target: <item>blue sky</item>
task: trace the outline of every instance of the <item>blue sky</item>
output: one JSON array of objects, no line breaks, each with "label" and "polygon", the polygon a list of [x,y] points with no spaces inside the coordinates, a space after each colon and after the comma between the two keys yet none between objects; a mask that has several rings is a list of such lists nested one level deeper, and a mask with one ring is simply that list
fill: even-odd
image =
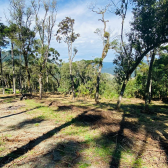
[{"label": "blue sky", "polygon": [[[91,1],[87,0],[58,0],[57,3],[57,11],[58,9],[57,17],[56,26],[54,27],[53,34],[55,34],[57,30],[57,26],[61,20],[68,16],[74,19],[75,19],[75,23],[74,28],[75,32],[80,34],[80,37],[74,42],[73,47],[76,47],[78,50],[78,52],[74,59],[74,61],[82,60],[83,59],[90,60],[95,58],[96,57],[101,57],[101,55],[103,47],[103,43],[100,37],[96,34],[93,32],[98,28],[103,28],[103,24],[100,20],[99,22],[98,19],[101,19],[101,15],[99,15],[91,11],[88,7],[90,5]],[[111,35],[111,39],[115,38],[115,37],[120,35],[121,25],[121,19],[113,13],[109,12],[108,11],[105,15],[105,20],[109,20],[109,22],[107,22],[107,29],[105,30],[109,31]],[[60,59],[67,62],[68,60],[68,51],[67,46],[64,42],[60,43],[57,43],[54,35],[53,35],[51,43],[51,47],[55,48],[60,54]],[[0,14],[1,20],[4,24],[6,20],[4,16],[4,13],[8,16],[9,1],[7,0],[0,0]],[[115,56],[114,52],[115,51],[109,50],[108,54],[104,61],[107,62],[112,62]],[[125,31],[126,33],[129,29],[129,20],[130,22],[132,15],[129,11],[125,22]],[[107,0],[105,1],[101,0],[93,1],[93,2],[97,2],[98,7],[103,7],[103,4],[107,4],[110,2]]]}]

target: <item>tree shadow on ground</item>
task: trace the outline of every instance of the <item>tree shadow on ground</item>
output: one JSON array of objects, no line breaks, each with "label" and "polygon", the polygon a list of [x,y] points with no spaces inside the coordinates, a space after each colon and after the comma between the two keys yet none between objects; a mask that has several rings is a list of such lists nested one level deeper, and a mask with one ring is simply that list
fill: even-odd
[{"label": "tree shadow on ground", "polygon": [[41,155],[28,160],[23,162],[21,162],[16,166],[20,166],[24,165],[29,164],[29,166],[39,168],[51,168],[59,167],[63,168],[66,167],[72,167],[79,163],[82,159],[81,154],[80,156],[79,152],[82,148],[82,143],[81,145],[78,141],[72,140],[67,141],[69,142],[60,142],[56,143],[56,145],[46,145],[47,151]]},{"label": "tree shadow on ground", "polygon": [[[155,151],[156,155],[154,156],[158,157],[158,161],[153,160],[156,165],[159,163],[159,155],[157,156],[157,152],[159,152],[163,150],[166,154],[166,157],[165,164],[167,164],[168,156],[168,146],[167,139],[168,135],[165,131],[168,127],[166,124],[168,117],[168,113],[167,108],[168,106],[164,105],[150,105],[149,109],[149,113],[142,113],[142,110],[144,106],[142,104],[138,106],[136,105],[130,104],[132,105],[122,105],[122,109],[126,112],[128,112],[128,115],[126,116],[133,116],[137,118],[138,119],[138,123],[136,123],[140,126],[144,126],[145,133],[145,139],[143,139],[141,147],[136,153],[136,156],[133,168],[138,166],[135,164],[140,164],[142,163],[138,163],[146,149],[146,145],[149,144],[151,145],[151,148],[155,148],[156,147],[154,144],[150,144],[150,140],[149,142],[148,139],[151,140],[151,143],[155,142],[154,143],[158,142],[158,143],[160,146],[160,151],[159,149],[157,150],[152,151],[154,154],[154,151]],[[150,151],[149,154],[151,154]],[[160,161],[162,163],[163,159],[162,161]]]},{"label": "tree shadow on ground", "polygon": [[[167,110],[168,106],[166,105],[150,105],[150,113],[142,113],[144,106],[141,102],[140,104],[128,104],[122,105],[122,109],[120,113],[124,112],[123,113],[121,122],[119,124],[119,130],[116,132],[110,130],[108,134],[102,134],[102,138],[95,140],[100,146],[104,146],[105,144],[109,147],[110,147],[110,143],[115,144],[115,148],[112,152],[111,162],[109,163],[111,168],[116,168],[120,167],[120,163],[122,159],[122,153],[123,153],[128,150],[128,151],[132,150],[133,154],[135,155],[132,163],[132,167],[141,167],[142,165],[142,157],[145,152],[146,152],[147,146],[148,145],[150,144],[148,140],[152,139],[152,143],[156,141],[157,141],[160,146],[160,150],[158,149],[154,149],[154,152],[152,151],[148,153],[150,154],[155,152],[156,153],[155,157],[158,157],[158,161],[152,160],[152,161],[157,167],[158,163],[160,163],[164,162],[167,165],[168,158],[161,160],[161,155],[157,156],[157,152],[165,152],[168,157],[168,144],[167,139],[168,135],[166,131],[164,131],[168,128],[166,124],[165,124],[168,118],[168,112]],[[144,136],[138,136],[139,140],[137,140],[141,143],[140,147],[135,148],[136,145],[135,140],[137,137],[139,130],[142,126],[143,127],[145,132],[142,135]],[[113,107],[108,110],[115,108],[115,104],[101,103],[103,104],[96,105],[96,107],[98,106],[102,108],[103,107],[109,107],[107,106]],[[106,140],[101,141],[101,139],[111,139],[108,144]],[[113,124],[108,123],[104,123],[107,127],[107,125],[111,125],[113,128]],[[135,122],[136,121],[132,122],[127,120],[129,119],[134,120],[138,120]],[[126,162],[124,165],[129,167]],[[128,145],[124,143],[127,141]],[[129,134],[129,132],[133,132]],[[101,142],[103,143],[99,143],[99,141]],[[152,145],[151,143],[151,147],[152,149]],[[136,135],[135,137],[133,136]]]},{"label": "tree shadow on ground", "polygon": [[28,112],[29,111],[31,111],[35,109],[41,108],[43,106],[37,106],[37,107],[27,110],[17,113],[4,116],[0,117],[0,119],[9,117],[17,115]]},{"label": "tree shadow on ground", "polygon": [[85,119],[87,122],[91,122],[93,123],[100,119],[101,117],[96,116],[92,115],[88,115],[86,118],[85,116],[87,112],[88,111],[84,111],[83,113],[79,115],[75,118],[70,121],[65,123],[58,127],[55,127],[55,128],[40,136],[35,139],[31,140],[26,144],[15,150],[6,155],[7,156],[0,157],[0,166],[2,166],[13,161],[15,159],[16,159],[21,156],[28,152],[29,150],[33,150],[32,149],[43,141],[47,139],[52,137],[52,136],[56,134],[64,128],[65,128],[71,125],[72,124],[80,125],[81,122],[85,122]]},{"label": "tree shadow on ground", "polygon": [[114,103],[108,103],[104,102],[102,103],[96,104],[92,104],[96,107],[101,108],[107,108],[108,106],[108,110],[114,110],[116,108],[116,104]]},{"label": "tree shadow on ground", "polygon": [[7,95],[9,96],[4,96],[0,97],[0,99],[8,99],[13,98],[11,99],[19,98],[21,96],[19,95]]},{"label": "tree shadow on ground", "polygon": [[124,149],[128,148],[131,149],[133,144],[133,142],[130,138],[125,135],[124,134],[124,129],[127,128],[131,129],[134,133],[138,130],[133,128],[135,128],[133,124],[131,123],[129,123],[129,126],[127,121],[126,123],[125,119],[125,114],[123,114],[122,117],[122,119],[119,124],[119,130],[115,132],[111,132],[111,130],[109,133],[105,134],[102,135],[103,141],[99,139],[100,140],[96,140],[96,144],[97,143],[102,146],[105,145],[108,147],[112,145],[110,144],[115,144],[115,146],[112,150],[111,152],[112,154],[111,162],[108,164],[110,164],[110,168],[118,168],[120,164],[120,160],[122,156],[121,155],[122,150],[123,150],[122,146],[124,146]]},{"label": "tree shadow on ground", "polygon": [[[141,167],[141,160],[142,156],[146,150],[148,144],[149,144],[148,140],[149,136],[152,140],[159,140],[160,148],[162,150],[168,155],[168,146],[166,138],[168,137],[166,132],[167,126],[164,122],[159,122],[162,117],[158,115],[157,111],[153,114],[148,114],[140,113],[144,106],[141,104],[137,105],[131,104],[126,105],[122,105],[122,112],[115,112],[113,113],[107,112],[111,115],[107,116],[104,111],[102,112],[96,109],[108,105],[113,108],[115,107],[115,104],[109,104],[103,103],[103,105],[96,105],[94,109],[87,108],[82,106],[81,113],[70,121],[55,128],[40,136],[19,148],[18,148],[5,156],[0,158],[0,166],[4,165],[23,155],[45,140],[60,132],[62,129],[67,127],[73,124],[77,126],[89,126],[93,129],[107,127],[103,133],[102,131],[101,137],[93,139],[99,148],[104,148],[110,150],[109,155],[108,155],[111,159],[109,162],[109,168],[119,168],[122,161],[123,153],[133,153],[134,157],[132,162],[128,165],[125,162],[125,166],[137,167]],[[56,145],[51,147],[49,151],[44,154],[40,156],[42,161],[44,158],[44,162],[41,162],[44,167],[54,167],[60,161],[64,167],[73,166],[78,163],[81,158],[81,156],[72,163],[71,161],[79,155],[75,152],[79,151],[81,146],[78,142],[73,140],[69,140],[68,142],[56,143]],[[168,107],[158,105],[163,108],[158,113],[162,112],[166,115],[167,114],[165,110]],[[73,110],[73,108],[80,108],[80,106],[66,106],[66,109],[70,110]],[[118,114],[122,117],[120,118],[108,118],[111,116]],[[68,146],[72,146],[73,152],[66,152]],[[39,162],[35,158],[35,162],[32,161],[33,165]],[[152,108],[156,109],[157,105],[151,106]],[[139,129],[144,128],[144,133]],[[139,146],[137,146],[136,142],[140,142]],[[61,109],[60,111],[64,111],[65,109]],[[159,135],[158,131],[161,133]],[[27,162],[31,162],[30,160]]]},{"label": "tree shadow on ground", "polygon": [[45,121],[45,119],[38,117],[37,118],[29,119],[27,119],[21,122],[16,125],[9,126],[8,129],[11,129],[7,131],[9,131],[22,129],[23,128],[32,127],[33,124],[38,124],[44,121]]},{"label": "tree shadow on ground", "polygon": [[4,103],[13,103],[19,101],[15,99],[21,98],[20,97],[20,95],[10,95],[8,96],[4,96],[0,97],[0,101],[1,99],[0,104],[1,102]]}]

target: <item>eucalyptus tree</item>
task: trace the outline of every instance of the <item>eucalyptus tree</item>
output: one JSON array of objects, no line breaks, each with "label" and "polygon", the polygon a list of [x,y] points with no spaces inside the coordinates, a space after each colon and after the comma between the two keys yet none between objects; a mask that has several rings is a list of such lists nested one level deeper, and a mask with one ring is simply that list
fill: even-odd
[{"label": "eucalyptus tree", "polygon": [[[22,63],[21,55],[22,56],[23,54],[24,61],[24,65],[26,70],[28,81],[27,85],[28,85],[29,90],[31,90],[30,79],[30,73],[29,64],[28,59],[29,61],[29,55],[31,54],[31,50],[35,35],[34,31],[32,28],[32,24],[33,12],[30,6],[26,5],[26,0],[10,0],[10,10],[9,8],[10,15],[10,19],[8,19],[8,21],[10,25],[15,24],[16,30],[16,34],[14,39],[13,39],[20,51],[20,62]],[[21,88],[21,82],[22,84],[21,77],[21,63],[20,66],[20,90]]]},{"label": "eucalyptus tree", "polygon": [[7,33],[6,34],[9,39],[10,39],[11,47],[11,52],[12,64],[13,78],[13,93],[16,94],[16,83],[15,72],[15,68],[14,53],[14,46],[17,34],[16,28],[17,30],[17,25],[15,24],[10,24],[10,25],[7,30]]},{"label": "eucalyptus tree", "polygon": [[[41,2],[41,0],[38,0],[38,2],[37,4],[35,0],[32,0],[31,3],[34,10],[35,16],[36,31],[37,31],[40,37],[40,46],[41,44],[40,54],[41,56],[39,60],[39,72],[40,70],[39,77],[39,88],[40,86],[39,94],[39,98],[42,99],[42,92],[43,82],[42,84],[43,73],[46,72],[46,65],[49,52],[49,49],[52,35],[53,29],[55,25],[56,21],[56,16],[57,12],[56,5],[57,5],[56,0],[48,0],[50,1],[45,0]],[[44,12],[43,18],[40,18],[40,9]]]},{"label": "eucalyptus tree", "polygon": [[5,80],[3,73],[3,69],[2,60],[6,57],[2,57],[2,48],[6,46],[8,43],[8,41],[6,39],[6,32],[7,26],[6,26],[2,23],[0,23],[0,72],[1,80],[1,84],[3,88],[3,95],[5,92],[4,86]]},{"label": "eucalyptus tree", "polygon": [[72,73],[72,63],[74,58],[78,51],[76,48],[73,49],[72,45],[75,40],[81,35],[79,34],[74,32],[74,26],[75,20],[70,18],[71,17],[67,17],[61,21],[58,26],[58,30],[56,36],[57,36],[56,39],[57,41],[61,42],[62,39],[68,46],[69,65],[70,72],[71,86],[72,91],[73,95],[73,99],[75,98],[75,94],[74,81]]}]

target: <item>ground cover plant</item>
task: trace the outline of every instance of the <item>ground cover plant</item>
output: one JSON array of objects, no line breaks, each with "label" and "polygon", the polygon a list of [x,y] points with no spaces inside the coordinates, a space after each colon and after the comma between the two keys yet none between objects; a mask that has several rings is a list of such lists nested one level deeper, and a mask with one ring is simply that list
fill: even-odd
[{"label": "ground cover plant", "polygon": [[5,95],[0,97],[0,121],[0,167],[50,167],[72,167],[77,168],[94,167],[98,168],[113,167],[153,167],[168,167],[167,162],[167,144],[168,122],[168,105],[160,101],[152,101],[149,113],[144,113],[143,108],[143,100],[132,98],[128,99],[124,98],[120,111],[115,110],[115,100],[101,99],[100,104],[96,104],[93,99],[87,99],[79,98],[74,101],[71,100],[69,96],[47,94],[43,101],[36,98],[20,101],[19,96]]}]

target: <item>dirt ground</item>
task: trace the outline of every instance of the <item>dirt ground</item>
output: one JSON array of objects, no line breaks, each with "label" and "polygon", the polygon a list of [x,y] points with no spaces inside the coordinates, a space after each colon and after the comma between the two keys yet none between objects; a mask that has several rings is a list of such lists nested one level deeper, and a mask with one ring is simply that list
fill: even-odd
[{"label": "dirt ground", "polygon": [[167,138],[168,132],[168,105],[158,101],[151,104],[149,113],[143,113],[143,100],[137,99],[124,99],[121,112],[116,112],[115,107],[116,101],[106,100],[102,99],[99,105],[96,105],[93,100],[79,99],[73,102],[67,97],[63,97],[59,95],[51,95],[41,100],[36,99],[19,101],[19,97],[10,95],[7,97],[0,97],[0,166],[5,168],[9,167],[34,168],[62,168],[66,167],[81,168],[89,167],[90,168],[123,168],[140,167],[147,168],[151,167],[166,168],[168,160],[168,142]]}]

